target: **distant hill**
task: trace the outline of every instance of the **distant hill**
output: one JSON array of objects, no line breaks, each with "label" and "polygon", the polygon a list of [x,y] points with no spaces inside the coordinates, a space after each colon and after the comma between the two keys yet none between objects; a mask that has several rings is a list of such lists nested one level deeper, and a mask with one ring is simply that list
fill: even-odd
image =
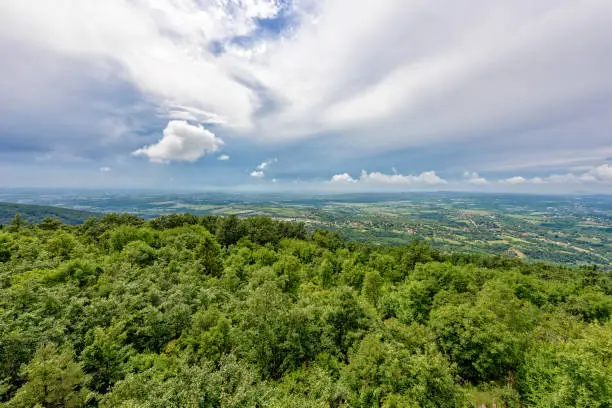
[{"label": "distant hill", "polygon": [[79,210],[68,209],[59,207],[36,205],[0,202],[0,224],[9,224],[17,213],[21,214],[24,220],[35,223],[39,223],[47,217],[58,219],[67,224],[78,224],[83,222],[87,219],[99,215],[96,213]]}]

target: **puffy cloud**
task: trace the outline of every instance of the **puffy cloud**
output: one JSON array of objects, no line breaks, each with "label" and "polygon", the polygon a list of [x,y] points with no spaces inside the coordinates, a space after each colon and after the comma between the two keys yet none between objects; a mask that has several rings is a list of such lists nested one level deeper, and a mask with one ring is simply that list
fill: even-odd
[{"label": "puffy cloud", "polygon": [[340,184],[345,183],[355,183],[359,180],[354,179],[347,173],[341,173],[343,174],[339,174],[333,175],[331,179],[330,178],[330,183]]},{"label": "puffy cloud", "polygon": [[100,167],[99,171],[100,170],[102,172],[110,172],[111,170],[111,168],[109,167]]},{"label": "puffy cloud", "polygon": [[223,154],[225,155],[220,155],[218,158],[218,160],[222,161],[226,161],[230,159],[230,157],[231,156]]},{"label": "puffy cloud", "polygon": [[477,172],[471,172],[468,171],[464,172],[463,177],[468,183],[476,185],[481,185],[488,184],[488,181],[484,178],[480,176]]},{"label": "puffy cloud", "polygon": [[250,177],[261,178],[265,177],[265,173],[263,171],[255,170],[250,173]]},{"label": "puffy cloud", "polygon": [[158,163],[168,163],[172,161],[182,161],[193,162],[204,156],[207,153],[215,152],[224,144],[222,140],[217,137],[211,132],[199,125],[192,125],[185,121],[178,120],[174,120],[169,122],[164,130],[162,139],[154,144],[146,146],[131,153],[136,156],[147,156],[151,162]]},{"label": "puffy cloud", "polygon": [[332,177],[329,182],[335,184],[356,184],[373,187],[412,186],[430,186],[447,184],[447,181],[440,177],[433,171],[427,171],[417,175],[387,174],[379,172],[368,172],[364,169],[358,179],[354,179],[347,173],[337,174]]}]

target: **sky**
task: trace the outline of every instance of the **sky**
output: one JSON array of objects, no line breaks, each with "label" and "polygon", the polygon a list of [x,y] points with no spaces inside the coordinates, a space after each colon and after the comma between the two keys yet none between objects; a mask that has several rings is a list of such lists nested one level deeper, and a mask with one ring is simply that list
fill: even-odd
[{"label": "sky", "polygon": [[457,190],[560,193],[569,192],[612,193],[612,2],[608,0],[381,0],[21,0],[0,2],[0,187],[41,187],[359,191]]}]

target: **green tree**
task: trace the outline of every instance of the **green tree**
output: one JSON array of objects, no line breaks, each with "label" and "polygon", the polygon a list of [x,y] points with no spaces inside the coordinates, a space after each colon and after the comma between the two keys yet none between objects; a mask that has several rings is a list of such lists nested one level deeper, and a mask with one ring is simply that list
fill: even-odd
[{"label": "green tree", "polygon": [[555,343],[536,343],[524,360],[518,374],[519,388],[523,399],[527,406],[566,408],[575,407],[586,408],[596,407],[603,408],[612,406],[612,327],[609,323],[603,326],[594,325],[584,329],[581,333],[581,338],[562,341]]},{"label": "green tree", "polygon": [[31,362],[24,367],[22,374],[27,378],[27,382],[18,390],[13,398],[7,403],[7,407],[28,407],[41,406],[46,408],[59,407],[82,407],[88,399],[90,392],[85,386],[89,378],[82,372],[81,364],[74,362],[74,353],[70,348],[65,346],[59,349],[50,344],[40,346]]},{"label": "green tree", "polygon": [[479,293],[475,303],[448,304],[432,310],[430,318],[430,324],[437,336],[440,348],[453,362],[457,363],[463,378],[473,380],[495,380],[504,378],[511,371],[515,371],[519,365],[529,341],[529,335],[536,318],[536,310],[525,301],[518,300],[509,289],[498,282],[492,282]]},{"label": "green tree", "polygon": [[331,287],[334,281],[334,267],[331,260],[325,259],[321,263],[318,268],[318,273],[321,284],[323,288],[327,288]]},{"label": "green tree", "polygon": [[112,385],[123,378],[127,372],[126,361],[134,352],[133,348],[122,343],[126,340],[126,335],[121,324],[116,324],[106,329],[99,327],[90,330],[86,336],[86,346],[83,350],[82,355],[83,367],[86,372],[90,374],[90,385],[92,389],[100,393],[106,393]]},{"label": "green tree", "polygon": [[372,305],[376,306],[378,302],[381,295],[383,280],[378,271],[371,270],[366,272],[364,279],[363,287],[362,292],[364,296]]},{"label": "green tree", "polygon": [[12,239],[10,234],[4,233],[0,230],[0,263],[8,262],[11,257],[11,243]]},{"label": "green tree", "polygon": [[378,335],[370,334],[363,339],[355,354],[351,356],[349,364],[343,372],[343,379],[349,390],[348,400],[351,407],[463,407],[467,406],[465,398],[459,387],[455,382],[452,367],[438,354],[413,354],[400,343],[382,341]]},{"label": "green tree", "polygon": [[192,214],[185,213],[183,214],[174,214],[164,215],[156,218],[150,221],[150,224],[152,228],[160,230],[166,229],[170,229],[188,225],[197,225],[199,221],[198,217]]},{"label": "green tree", "polygon": [[274,221],[267,217],[249,217],[242,222],[244,229],[249,240],[260,245],[264,245],[267,243],[277,244],[281,238],[276,225]]},{"label": "green tree", "polygon": [[206,274],[214,276],[219,276],[223,270],[223,265],[221,257],[221,248],[213,236],[208,231],[202,231],[203,236],[201,241],[195,249],[194,252],[195,259],[199,261],[203,271]]},{"label": "green tree", "polygon": [[50,254],[55,257],[59,258],[61,260],[66,260],[71,258],[71,254],[77,245],[77,242],[73,235],[63,231],[56,231],[50,238],[46,243],[46,247]]},{"label": "green tree", "polygon": [[223,246],[229,246],[234,244],[238,242],[245,234],[245,230],[244,226],[239,218],[234,215],[226,217],[219,217],[216,232],[218,242]]},{"label": "green tree", "polygon": [[9,225],[8,230],[11,232],[18,232],[24,225],[24,221],[22,215],[18,213],[16,213]]},{"label": "green tree", "polygon": [[46,217],[43,221],[38,224],[38,227],[43,230],[56,230],[60,228],[62,224],[62,223],[59,219],[51,217]]},{"label": "green tree", "polygon": [[156,260],[156,254],[154,249],[143,241],[137,240],[139,241],[132,241],[125,245],[122,251],[123,256],[130,262],[142,266],[150,265]]}]

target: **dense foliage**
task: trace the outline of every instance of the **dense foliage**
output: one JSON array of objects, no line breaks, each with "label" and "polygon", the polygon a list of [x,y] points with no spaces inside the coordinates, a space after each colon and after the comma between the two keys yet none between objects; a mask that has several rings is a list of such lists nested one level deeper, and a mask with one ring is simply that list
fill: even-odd
[{"label": "dense foliage", "polygon": [[441,253],[418,241],[404,247],[376,247],[347,242],[327,230],[307,234],[302,224],[254,218],[172,215],[146,222],[134,216],[112,214],[74,227],[48,220],[36,226],[14,221],[0,232],[0,406],[13,407],[468,407],[483,403],[507,407],[612,407],[612,284],[609,273],[592,268],[568,268],[539,264],[526,264],[517,259]]}]

